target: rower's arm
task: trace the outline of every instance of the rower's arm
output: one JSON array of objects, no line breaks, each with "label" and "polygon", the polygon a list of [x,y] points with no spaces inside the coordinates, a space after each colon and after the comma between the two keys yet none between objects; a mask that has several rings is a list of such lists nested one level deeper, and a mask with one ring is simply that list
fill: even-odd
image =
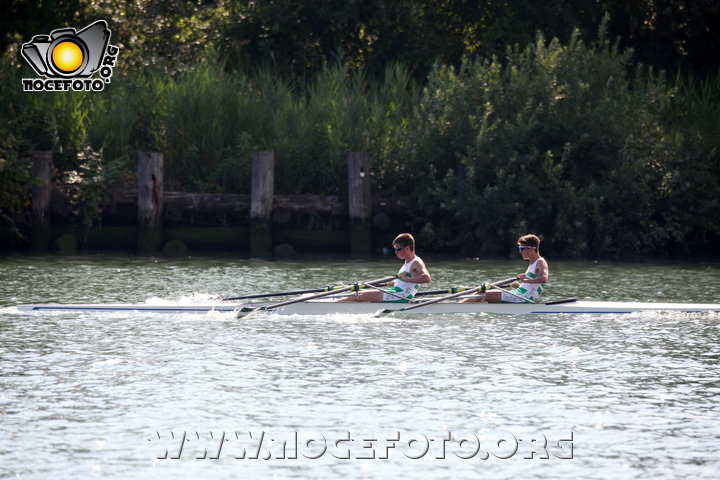
[{"label": "rower's arm", "polygon": [[408,276],[405,272],[399,274],[398,278],[404,281],[411,283],[422,284],[431,283],[432,279],[424,264],[417,261],[411,266],[411,272],[412,276]]},{"label": "rower's arm", "polygon": [[536,272],[537,277],[533,279],[526,277],[523,273],[519,277],[523,282],[533,284],[540,284],[547,283],[549,279],[549,269],[547,263],[544,258],[539,260],[537,265]]}]

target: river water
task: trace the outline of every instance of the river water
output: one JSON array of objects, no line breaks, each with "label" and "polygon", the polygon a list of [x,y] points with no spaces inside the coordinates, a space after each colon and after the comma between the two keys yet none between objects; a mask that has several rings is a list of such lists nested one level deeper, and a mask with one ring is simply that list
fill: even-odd
[{"label": "river water", "polygon": [[[633,479],[719,478],[720,466],[720,315],[647,313],[623,315],[419,315],[391,318],[364,316],[262,316],[238,321],[233,314],[20,313],[11,306],[22,303],[189,302],[254,292],[299,289],[382,277],[397,272],[399,260],[356,261],[314,257],[286,262],[210,257],[177,260],[111,255],[71,256],[12,256],[0,257],[0,478],[66,479],[123,478],[413,478],[534,478]],[[717,303],[720,263],[668,263],[552,262],[546,300],[565,298]],[[524,261],[425,259],[438,288],[497,280],[524,271]]]}]

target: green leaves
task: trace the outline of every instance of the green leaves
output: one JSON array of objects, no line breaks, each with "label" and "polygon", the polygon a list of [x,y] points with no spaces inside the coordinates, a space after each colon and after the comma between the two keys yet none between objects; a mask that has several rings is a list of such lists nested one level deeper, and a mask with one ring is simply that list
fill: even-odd
[{"label": "green leaves", "polygon": [[[619,31],[635,31],[629,24],[650,18],[652,27],[672,30],[649,2],[629,6],[602,3],[627,16],[601,22],[597,2],[581,0],[559,13],[541,2],[480,3],[467,0],[390,2],[366,1],[300,3],[289,0],[266,2],[136,2],[119,12],[111,1],[85,3],[86,13],[109,18],[115,42],[123,47],[113,81],[103,92],[21,93],[16,59],[4,59],[0,75],[2,89],[0,150],[4,167],[2,205],[5,220],[21,213],[25,178],[21,158],[33,149],[51,149],[60,173],[82,171],[89,163],[77,154],[89,145],[95,153],[92,164],[120,180],[132,173],[138,150],[156,150],[165,153],[167,189],[246,193],[250,175],[249,153],[274,149],[277,167],[276,193],[345,194],[347,152],[363,150],[371,153],[374,192],[411,200],[403,219],[407,228],[422,232],[423,246],[478,255],[507,255],[518,234],[540,232],[552,253],[567,256],[610,256],[689,252],[720,237],[719,205],[720,72],[697,80],[687,73],[670,78],[634,63],[633,52],[611,38]],[[108,176],[88,184],[87,216],[100,209]],[[692,25],[683,25],[682,32],[704,35]],[[583,27],[572,31],[560,14]],[[600,21],[596,40],[586,39]]]},{"label": "green leaves", "polygon": [[[588,46],[575,34],[566,45],[556,39],[547,41],[539,34],[535,42],[522,49],[511,47],[503,60],[465,61],[459,69],[437,66],[429,76],[408,141],[416,149],[405,153],[418,186],[415,191],[422,207],[414,212],[425,225],[425,242],[436,248],[459,250],[475,255],[503,255],[518,236],[530,231],[543,233],[547,246],[563,256],[612,256],[663,253],[664,222],[657,219],[672,214],[675,238],[687,238],[693,227],[680,230],[679,218],[703,231],[714,231],[707,219],[717,217],[717,203],[708,198],[702,205],[706,214],[694,221],[678,205],[659,207],[665,194],[659,186],[673,184],[674,198],[686,205],[703,194],[689,190],[701,184],[709,186],[702,191],[716,191],[718,174],[710,172],[713,155],[687,157],[688,145],[676,139],[692,139],[680,131],[699,131],[685,123],[666,119],[663,106],[676,104],[662,77],[651,72],[630,75],[628,52],[621,52],[602,37]],[[691,87],[682,97],[689,100],[702,119],[709,103],[716,114],[720,109],[710,100],[713,96]],[[691,162],[692,169],[678,168],[676,158]],[[718,123],[708,120],[700,123],[713,130]],[[703,180],[693,178],[692,172],[702,172]],[[696,94],[704,101],[691,101]]]}]

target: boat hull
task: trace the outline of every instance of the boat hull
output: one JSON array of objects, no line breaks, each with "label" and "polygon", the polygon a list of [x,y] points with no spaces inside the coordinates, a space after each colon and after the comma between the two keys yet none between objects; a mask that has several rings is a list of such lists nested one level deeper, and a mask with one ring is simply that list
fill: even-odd
[{"label": "boat hull", "polygon": [[[390,309],[398,310],[409,305],[405,304],[358,302],[336,302],[329,300],[313,300],[293,304],[278,308],[266,310],[273,303],[193,305],[102,304],[50,304],[18,305],[17,310],[31,312],[124,312],[181,313],[235,312],[244,307],[260,308],[259,313],[266,313],[290,315],[364,314],[373,314],[380,310]],[[553,304],[493,304],[441,302],[410,310],[407,314],[481,313],[502,314],[577,314],[630,313],[642,311],[713,312],[720,312],[720,304],[691,304],[669,303],[626,302],[573,301]]]}]

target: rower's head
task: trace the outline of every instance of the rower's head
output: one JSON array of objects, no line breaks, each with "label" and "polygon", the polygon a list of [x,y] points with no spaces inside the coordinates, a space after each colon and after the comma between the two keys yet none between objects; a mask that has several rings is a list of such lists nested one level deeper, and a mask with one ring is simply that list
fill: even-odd
[{"label": "rower's head", "polygon": [[524,258],[530,257],[535,255],[539,255],[540,238],[532,234],[522,236],[518,240],[518,244],[519,250],[523,257]]},{"label": "rower's head", "polygon": [[411,234],[407,233],[402,233],[395,238],[392,243],[396,254],[400,253],[402,251],[406,250],[410,252],[414,252],[415,248],[415,242],[414,238]]}]

